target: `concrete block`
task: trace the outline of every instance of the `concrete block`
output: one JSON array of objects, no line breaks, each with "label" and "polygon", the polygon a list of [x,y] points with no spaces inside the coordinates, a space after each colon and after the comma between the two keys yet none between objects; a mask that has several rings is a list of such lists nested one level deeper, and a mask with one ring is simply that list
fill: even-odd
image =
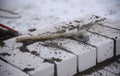
[{"label": "concrete block", "polygon": [[111,28],[120,30],[120,22],[118,22],[112,21],[108,19],[103,21],[98,22],[98,24],[106,26]]},{"label": "concrete block", "polygon": [[77,61],[78,59],[77,63],[78,61],[77,65],[78,63],[78,68],[79,72],[81,72],[90,68],[96,65],[96,48],[89,45],[87,45],[83,43],[70,39],[55,39],[57,40],[53,40],[52,42],[57,43],[59,44],[57,45],[65,48],[77,56]]},{"label": "concrete block", "polygon": [[97,61],[98,63],[106,60],[112,57],[113,57],[113,51],[114,45],[114,41],[111,39],[106,38],[99,35],[88,32],[87,33],[89,37],[89,41],[87,42],[86,43],[96,47],[97,49]]},{"label": "concrete block", "polygon": [[20,51],[19,48],[22,44],[20,43],[16,43],[15,39],[12,39],[5,41],[5,46],[3,47],[2,48],[0,52],[0,57],[1,57],[9,63],[17,67],[23,71],[27,73],[31,76],[54,76],[54,65],[43,61],[45,60],[43,59],[42,59],[36,56],[31,54],[27,51]]},{"label": "concrete block", "polygon": [[29,75],[22,71],[18,69],[7,63],[1,60],[0,61],[0,76],[29,76]]},{"label": "concrete block", "polygon": [[57,76],[72,76],[76,74],[77,72],[77,57],[74,55],[63,50],[56,48],[49,47],[41,45],[41,42],[37,42],[33,44],[26,47],[32,52],[32,51],[36,51],[38,54],[38,56],[43,58],[46,59],[52,60],[56,65],[56,66],[57,72],[56,70]]},{"label": "concrete block", "polygon": [[117,49],[114,50],[115,54],[116,55],[120,55],[120,31],[118,30],[117,30],[110,28],[102,26],[102,25],[97,24],[95,25],[89,29],[89,31],[102,35],[110,38],[115,40],[115,46],[113,46]]}]

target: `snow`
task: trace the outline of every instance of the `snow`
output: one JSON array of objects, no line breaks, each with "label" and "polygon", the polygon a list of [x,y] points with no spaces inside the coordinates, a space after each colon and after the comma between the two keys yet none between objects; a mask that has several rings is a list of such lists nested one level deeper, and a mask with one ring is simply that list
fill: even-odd
[{"label": "snow", "polygon": [[[61,22],[70,20],[74,18],[81,18],[87,15],[95,14],[99,15],[103,17],[106,17],[113,20],[120,21],[119,15],[120,13],[119,9],[120,5],[120,1],[118,0],[1,0],[0,5],[1,8],[8,9],[17,13],[22,16],[21,18],[17,19],[8,19],[0,18],[0,23],[6,24],[8,26],[17,30],[21,33],[23,34],[30,33],[28,30],[28,29],[35,28],[40,31],[42,29],[44,29],[49,26],[53,26],[53,25]],[[16,17],[16,15],[12,15],[10,16]],[[8,13],[7,12],[4,16],[8,15]]]}]

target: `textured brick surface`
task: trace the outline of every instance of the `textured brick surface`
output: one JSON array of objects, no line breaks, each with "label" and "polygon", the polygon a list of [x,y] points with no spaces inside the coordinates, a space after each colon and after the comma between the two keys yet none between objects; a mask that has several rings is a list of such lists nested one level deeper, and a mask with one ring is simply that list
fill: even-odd
[{"label": "textured brick surface", "polygon": [[116,42],[114,47],[117,48],[113,51],[116,51],[115,55],[120,55],[120,30],[116,30],[111,28],[105,27],[101,25],[95,24],[97,25],[95,25],[89,29],[89,31],[94,32],[101,35],[114,39]]},{"label": "textured brick surface", "polygon": [[18,69],[13,66],[12,66],[9,64],[1,60],[0,61],[0,76],[29,76],[29,75],[22,71]]},{"label": "textured brick surface", "polygon": [[112,21],[108,19],[100,22],[98,22],[98,24],[102,24],[103,25],[111,28],[120,30],[120,22],[118,22]]},{"label": "textured brick surface", "polygon": [[43,44],[39,42],[35,42],[37,43],[32,44],[27,47],[30,51],[36,51],[39,55],[38,56],[43,58],[46,59],[52,60],[56,65],[57,75],[60,76],[71,76],[77,73],[77,57],[74,55],[63,50],[61,50],[57,48],[47,47],[46,45],[46,47],[40,44]]},{"label": "textured brick surface", "polygon": [[54,74],[54,65],[46,62],[46,64],[43,59],[40,58],[35,56],[24,50],[25,51],[20,51],[19,49],[22,44],[20,43],[16,43],[15,39],[11,39],[6,41],[5,42],[5,46],[1,49],[0,53],[0,57],[1,57],[7,61],[11,64],[17,67],[25,72],[26,72],[32,76],[53,76]]},{"label": "textured brick surface", "polygon": [[95,64],[96,66],[96,48],[85,44],[71,39],[58,39],[51,41],[54,43],[58,43],[58,46],[62,47],[66,49],[76,55],[77,55],[77,59],[79,72],[83,71],[89,68],[94,66]]},{"label": "textured brick surface", "polygon": [[113,49],[114,43],[112,39],[109,39],[98,35],[94,34],[88,32],[89,39],[90,39],[87,43],[92,45],[96,47],[97,49],[97,61],[98,63],[108,59],[112,57],[113,55]]}]

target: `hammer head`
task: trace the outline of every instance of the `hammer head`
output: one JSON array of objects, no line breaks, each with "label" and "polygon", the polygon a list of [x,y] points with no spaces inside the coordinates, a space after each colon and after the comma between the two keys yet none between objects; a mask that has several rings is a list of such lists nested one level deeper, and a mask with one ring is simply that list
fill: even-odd
[{"label": "hammer head", "polygon": [[85,42],[89,41],[89,36],[87,35],[87,31],[85,30],[81,30],[79,31],[78,31],[74,33],[73,32],[72,38],[77,40],[80,41]]}]

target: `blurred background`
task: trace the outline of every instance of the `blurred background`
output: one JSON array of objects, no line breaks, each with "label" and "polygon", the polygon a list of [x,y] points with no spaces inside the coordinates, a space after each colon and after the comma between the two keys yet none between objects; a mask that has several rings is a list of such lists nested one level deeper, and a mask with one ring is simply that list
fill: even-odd
[{"label": "blurred background", "polygon": [[[0,11],[0,15],[5,16],[13,17],[13,18],[7,18],[0,17],[0,23],[2,23],[10,27],[19,31],[23,34],[27,33],[28,31],[28,29],[35,28],[37,30],[44,29],[49,26],[54,26],[52,25],[57,24],[64,21],[68,21],[75,18],[82,18],[83,16],[90,15],[96,15],[100,16],[105,17],[114,21],[120,22],[120,0],[0,0],[0,9],[5,9],[11,11],[15,13],[17,13],[17,15],[6,12]],[[19,18],[14,18],[15,17],[17,17],[18,16],[22,16]]]}]

